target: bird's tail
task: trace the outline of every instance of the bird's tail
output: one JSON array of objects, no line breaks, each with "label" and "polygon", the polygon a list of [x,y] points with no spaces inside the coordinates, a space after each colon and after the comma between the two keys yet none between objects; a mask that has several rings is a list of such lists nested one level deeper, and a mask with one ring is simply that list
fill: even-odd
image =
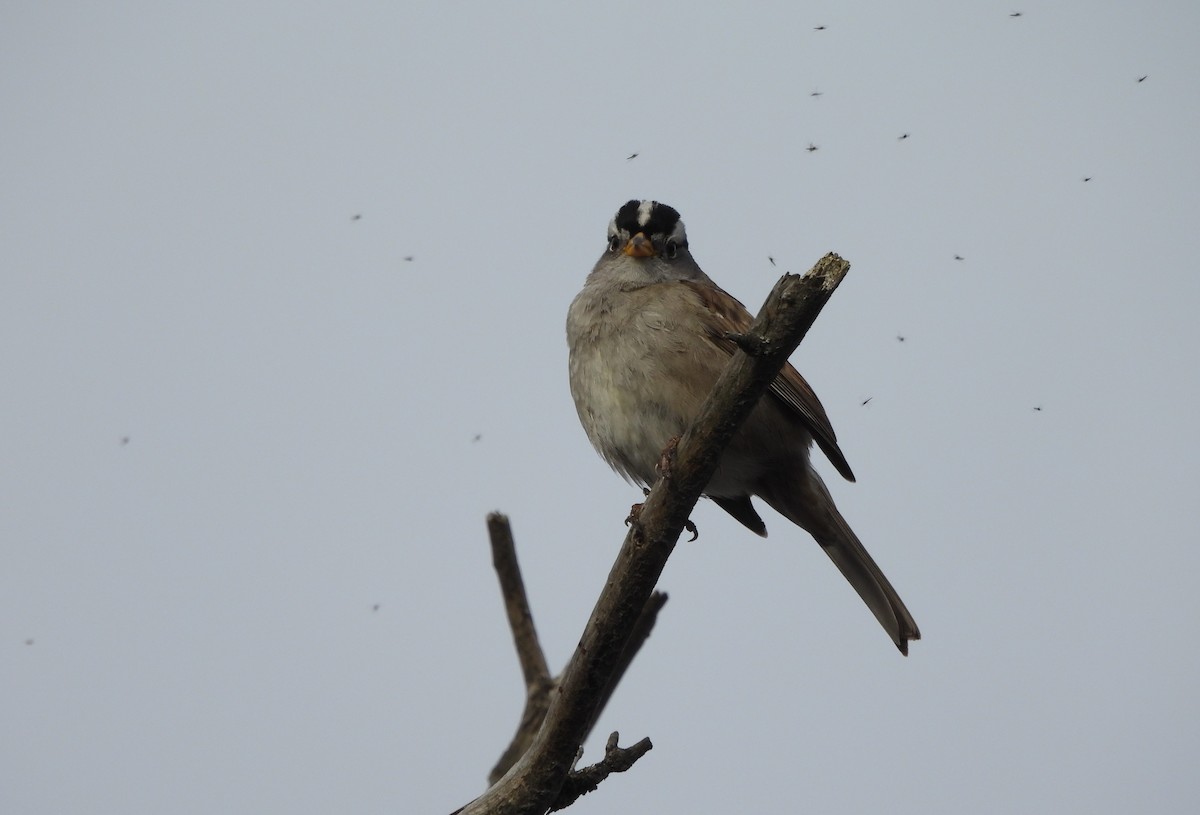
[{"label": "bird's tail", "polygon": [[920,639],[919,627],[896,591],[839,512],[820,477],[807,466],[806,476],[799,485],[792,481],[785,493],[781,494],[773,490],[760,496],[772,507],[811,534],[868,606],[903,655],[908,655],[908,641]]}]

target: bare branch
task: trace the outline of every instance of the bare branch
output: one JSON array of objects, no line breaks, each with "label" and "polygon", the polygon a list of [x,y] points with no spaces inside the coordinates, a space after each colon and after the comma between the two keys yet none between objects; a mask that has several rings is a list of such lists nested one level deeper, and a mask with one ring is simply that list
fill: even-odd
[{"label": "bare branch", "polygon": [[[550,695],[557,682],[549,676],[546,661],[538,640],[515,551],[515,545],[507,517],[499,513],[491,513],[487,519],[494,561],[526,684],[526,701],[517,729],[511,741],[488,776],[489,786],[499,780],[528,749],[541,725],[550,704]],[[584,736],[585,740],[624,674],[652,630],[659,612],[667,599],[666,593],[654,592],[645,606],[633,636],[627,646],[609,687],[598,703],[594,719]]]},{"label": "bare branch", "polygon": [[669,598],[665,592],[654,591],[647,602],[636,624],[633,632],[618,662],[611,681],[599,699],[592,720],[589,724],[583,740],[587,739],[594,726],[633,660],[649,636],[656,622],[658,614]]},{"label": "bare branch", "polygon": [[570,772],[557,798],[550,808],[551,812],[564,809],[580,797],[596,789],[599,783],[615,772],[624,772],[632,767],[634,763],[653,747],[649,738],[644,738],[628,748],[618,748],[619,732],[613,731],[606,744],[604,758],[596,764],[580,770],[574,770]]},{"label": "bare branch", "polygon": [[515,546],[508,518],[500,513],[490,513],[487,518],[494,567],[497,573],[514,642],[526,686],[526,702],[516,733],[488,777],[489,784],[493,784],[526,752],[543,721],[550,702],[550,691],[554,683],[550,675],[546,659],[538,638],[515,551]]},{"label": "bare branch", "polygon": [[702,407],[695,421],[679,442],[668,478],[659,478],[630,529],[577,648],[562,675],[541,728],[527,752],[494,786],[461,810],[466,815],[542,815],[556,802],[569,774],[572,761],[617,670],[624,651],[690,513],[715,470],[722,450],[779,372],[848,270],[849,263],[830,253],[803,277],[785,274],[775,286],[748,332],[761,355],[735,354]]},{"label": "bare branch", "polygon": [[515,546],[508,517],[500,513],[490,513],[487,518],[488,529],[493,556],[493,563],[499,580],[507,614],[519,659],[527,687],[551,682],[548,666],[537,635],[515,551]]}]

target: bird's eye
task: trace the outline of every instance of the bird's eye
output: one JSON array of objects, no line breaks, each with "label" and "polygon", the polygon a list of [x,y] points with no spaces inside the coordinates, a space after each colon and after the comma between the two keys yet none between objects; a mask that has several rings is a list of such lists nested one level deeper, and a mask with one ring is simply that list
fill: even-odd
[{"label": "bird's eye", "polygon": [[674,259],[678,253],[678,244],[673,240],[667,240],[664,255],[669,259]]},{"label": "bird's eye", "polygon": [[618,249],[619,241],[617,235],[609,236],[608,243],[608,251],[615,253]]}]

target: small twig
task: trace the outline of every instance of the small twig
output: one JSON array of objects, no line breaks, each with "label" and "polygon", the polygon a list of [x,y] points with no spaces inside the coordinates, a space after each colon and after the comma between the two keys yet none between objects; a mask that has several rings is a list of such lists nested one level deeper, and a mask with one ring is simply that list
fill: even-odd
[{"label": "small twig", "polygon": [[748,332],[726,332],[724,336],[735,344],[748,355],[753,357],[762,356],[769,352],[769,348],[761,335]]},{"label": "small twig", "polygon": [[613,773],[625,772],[653,747],[649,738],[644,738],[630,747],[622,748],[618,747],[619,733],[615,731],[609,736],[605,749],[605,756],[600,762],[580,770],[571,770],[559,794],[548,811],[552,812],[566,808],[580,797],[596,789],[600,783]]}]

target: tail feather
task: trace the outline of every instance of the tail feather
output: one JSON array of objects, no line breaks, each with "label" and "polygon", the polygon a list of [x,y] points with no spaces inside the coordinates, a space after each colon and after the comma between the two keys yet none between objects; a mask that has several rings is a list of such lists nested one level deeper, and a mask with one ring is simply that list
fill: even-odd
[{"label": "tail feather", "polygon": [[823,549],[864,601],[904,655],[908,655],[908,641],[921,639],[917,624],[894,588],[854,534],[844,522],[845,532],[835,541],[818,540]]},{"label": "tail feather", "polygon": [[784,490],[770,489],[778,484],[769,485],[761,496],[768,504],[812,535],[870,609],[902,654],[908,655],[908,641],[921,639],[917,624],[894,588],[838,511],[824,484],[810,468],[801,486],[793,482]]}]

